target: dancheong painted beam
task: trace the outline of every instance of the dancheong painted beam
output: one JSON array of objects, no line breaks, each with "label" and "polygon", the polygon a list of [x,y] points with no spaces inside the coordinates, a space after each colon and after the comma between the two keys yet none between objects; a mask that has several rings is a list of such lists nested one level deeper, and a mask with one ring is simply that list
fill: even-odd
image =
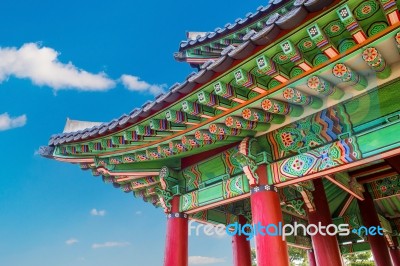
[{"label": "dancheong painted beam", "polygon": [[[310,263],[314,265],[335,266],[342,264],[341,255],[371,249],[378,266],[399,265],[398,238],[400,231],[400,185],[399,181],[400,143],[400,39],[399,1],[389,0],[346,1],[322,0],[303,0],[289,1],[271,0],[268,4],[226,26],[207,33],[189,33],[188,40],[181,42],[174,59],[190,63],[196,70],[183,81],[172,86],[169,91],[112,121],[104,124],[73,121],[75,129],[51,136],[48,145],[40,148],[42,156],[64,162],[74,163],[117,188],[162,209],[167,215],[167,240],[164,266],[188,266],[188,220],[211,224],[292,224],[312,225],[347,224],[356,231],[364,226],[381,226],[384,234],[372,237],[351,232],[350,235],[325,237],[319,233],[313,236],[288,236],[285,240],[269,235],[256,237],[257,265],[288,265],[287,245],[309,250]],[[236,235],[233,239],[233,255],[236,266],[250,264],[250,245]]]}]

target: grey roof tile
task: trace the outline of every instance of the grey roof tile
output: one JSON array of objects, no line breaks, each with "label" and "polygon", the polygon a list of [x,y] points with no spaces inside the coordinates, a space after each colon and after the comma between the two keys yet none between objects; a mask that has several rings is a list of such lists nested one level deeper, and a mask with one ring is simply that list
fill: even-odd
[{"label": "grey roof tile", "polygon": [[117,119],[115,119],[109,124],[108,129],[109,130],[114,130],[119,124],[119,120]]},{"label": "grey roof tile", "polygon": [[221,55],[222,56],[228,55],[231,51],[235,49],[235,46],[231,45],[228,46],[222,50]]}]

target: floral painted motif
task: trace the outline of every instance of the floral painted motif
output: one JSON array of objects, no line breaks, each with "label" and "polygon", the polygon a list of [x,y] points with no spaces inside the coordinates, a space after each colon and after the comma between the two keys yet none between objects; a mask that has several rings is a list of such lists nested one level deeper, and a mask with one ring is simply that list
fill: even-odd
[{"label": "floral painted motif", "polygon": [[230,116],[225,119],[225,124],[230,127],[233,126],[234,122],[234,120],[232,116]]},{"label": "floral painted motif", "polygon": [[286,88],[283,92],[283,97],[290,102],[301,105],[307,105],[312,101],[312,97],[309,96],[296,89],[290,88]]},{"label": "floral painted motif", "polygon": [[285,89],[283,93],[283,97],[286,99],[290,99],[294,97],[294,92],[293,90],[288,88],[289,89]]},{"label": "floral painted motif", "polygon": [[363,60],[375,71],[378,78],[384,79],[390,76],[391,72],[391,68],[386,63],[386,62],[382,56],[379,52],[375,47],[368,47],[363,51],[362,56]]},{"label": "floral painted motif", "polygon": [[292,144],[296,141],[294,141],[293,136],[290,132],[285,132],[281,134],[281,136],[282,142],[285,147],[289,147],[293,145]]},{"label": "floral painted motif", "polygon": [[242,113],[242,117],[245,119],[250,119],[252,113],[250,109],[247,108],[243,110]]},{"label": "floral painted motif", "polygon": [[398,32],[395,37],[395,38],[397,45],[400,45],[400,32]]},{"label": "floral painted motif", "polygon": [[373,62],[379,55],[379,54],[376,48],[372,47],[367,47],[369,48],[365,49],[362,55],[364,61],[369,62]]},{"label": "floral painted motif", "polygon": [[344,64],[338,63],[340,64],[336,64],[333,69],[333,73],[336,77],[340,78],[346,76],[344,75],[348,74],[348,69]]},{"label": "floral painted motif", "polygon": [[309,88],[314,89],[318,88],[318,87],[320,84],[320,80],[317,76],[313,76],[308,79],[308,83],[307,84]]},{"label": "floral painted motif", "polygon": [[400,180],[398,175],[393,175],[391,177],[379,180],[369,183],[369,185],[370,189],[373,194],[374,198],[377,199],[390,196],[395,195],[400,193]]},{"label": "floral painted motif", "polygon": [[271,110],[273,105],[271,101],[272,100],[267,99],[261,102],[263,103],[261,105],[263,109],[267,111]]},{"label": "floral painted motif", "polygon": [[361,153],[358,147],[355,136],[347,139],[337,141],[319,148],[317,148],[308,152],[293,156],[283,160],[279,161],[268,166],[268,170],[275,180],[269,180],[275,183],[280,183],[291,179],[309,175],[328,169],[352,162],[362,158]]},{"label": "floral painted motif", "polygon": [[271,113],[286,115],[289,113],[290,113],[291,109],[290,105],[287,103],[278,101],[276,100],[266,99],[262,101],[261,105],[264,110]]},{"label": "floral painted motif", "polygon": [[351,124],[345,109],[341,106],[336,106],[320,112],[291,124],[271,132],[266,135],[272,149],[273,155],[275,160],[299,153],[299,149],[306,148],[314,148],[338,139],[340,135],[347,132],[351,132]]},{"label": "floral painted motif", "polygon": [[217,125],[215,124],[211,124],[209,127],[210,134],[211,133],[216,134],[217,132]]}]

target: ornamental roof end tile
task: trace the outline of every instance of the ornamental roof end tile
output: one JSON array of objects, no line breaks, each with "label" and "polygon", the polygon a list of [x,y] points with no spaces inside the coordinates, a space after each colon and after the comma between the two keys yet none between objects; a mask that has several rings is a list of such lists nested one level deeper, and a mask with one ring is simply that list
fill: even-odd
[{"label": "ornamental roof end tile", "polygon": [[222,56],[228,55],[229,53],[235,49],[236,48],[232,45],[230,45],[228,46],[222,50],[221,55]]},{"label": "ornamental roof end tile", "polygon": [[211,65],[212,65],[215,60],[209,60],[207,61],[200,66],[200,69],[206,69]]},{"label": "ornamental roof end tile", "polygon": [[248,41],[251,37],[257,33],[255,30],[251,30],[243,36],[243,41]]},{"label": "ornamental roof end tile", "polygon": [[54,147],[46,146],[43,146],[39,147],[39,148],[38,152],[40,156],[48,158],[52,158],[53,157]]}]

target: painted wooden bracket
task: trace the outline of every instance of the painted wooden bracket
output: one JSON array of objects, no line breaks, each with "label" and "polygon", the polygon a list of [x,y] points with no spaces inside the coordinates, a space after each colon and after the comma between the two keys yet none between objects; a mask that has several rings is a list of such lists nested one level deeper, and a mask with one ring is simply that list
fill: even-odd
[{"label": "painted wooden bracket", "polygon": [[399,10],[398,10],[396,1],[394,0],[381,0],[379,1],[383,9],[388,21],[391,24],[389,25],[393,25],[399,22],[400,20]]},{"label": "painted wooden bracket", "polygon": [[359,44],[363,42],[367,39],[366,35],[363,30],[359,25],[356,19],[353,15],[350,9],[347,4],[345,4],[337,9],[337,14],[342,23],[344,24],[346,28],[350,33],[357,44]]},{"label": "painted wooden bracket", "polygon": [[314,212],[316,209],[311,191],[300,185],[296,185],[296,187],[297,191],[301,194],[304,201],[304,207],[308,208],[309,213],[310,212]]},{"label": "painted wooden bracket", "polygon": [[183,191],[181,191],[180,186],[178,180],[178,176],[179,174],[175,171],[165,166],[161,168],[159,175],[160,182],[161,188],[157,187],[154,192],[158,195],[161,204],[163,207],[165,212],[167,213],[171,211],[171,204],[170,202],[174,196],[181,195]]},{"label": "painted wooden bracket", "polygon": [[234,157],[242,167],[245,174],[248,179],[250,186],[257,186],[259,181],[259,177],[256,172],[256,171],[258,167],[255,161],[249,157],[239,152],[238,153],[234,155]]}]

